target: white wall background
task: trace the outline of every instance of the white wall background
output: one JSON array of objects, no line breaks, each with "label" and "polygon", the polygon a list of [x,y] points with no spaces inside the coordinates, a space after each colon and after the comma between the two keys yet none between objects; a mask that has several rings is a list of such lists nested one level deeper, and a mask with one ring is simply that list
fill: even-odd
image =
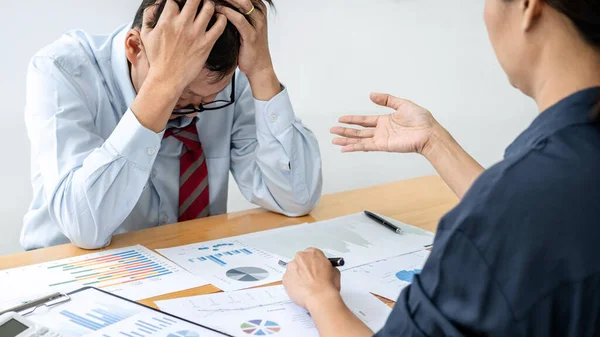
[{"label": "white wall background", "polygon": [[[279,77],[289,88],[297,114],[315,132],[321,143],[324,162],[325,194],[434,173],[428,162],[415,155],[369,154],[342,154],[330,144],[332,138],[328,131],[340,115],[352,113],[371,114],[387,112],[370,104],[368,97],[369,91],[385,91],[414,101],[430,109],[441,123],[446,126],[466,149],[486,167],[501,159],[504,148],[534,119],[536,110],[532,102],[510,87],[494,56],[485,31],[482,15],[484,1],[460,0],[447,1],[433,0],[277,0],[277,15],[272,16],[271,37],[272,52]],[[68,29],[81,28],[97,34],[108,33],[121,24],[131,20],[141,0],[83,1],[79,0],[21,1],[1,0],[0,29],[2,48],[0,59],[0,154],[0,255],[20,250],[18,239],[23,217],[31,197],[29,178],[29,145],[23,121],[25,74],[29,59],[41,47],[52,42]],[[252,207],[231,184],[230,211]]]}]

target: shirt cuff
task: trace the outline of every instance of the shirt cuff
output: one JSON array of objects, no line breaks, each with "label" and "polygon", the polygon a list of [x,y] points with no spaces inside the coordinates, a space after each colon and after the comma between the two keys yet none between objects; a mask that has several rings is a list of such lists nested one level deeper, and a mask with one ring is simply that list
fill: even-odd
[{"label": "shirt cuff", "polygon": [[133,112],[129,109],[124,115],[115,129],[107,141],[116,151],[119,155],[138,166],[147,170],[151,169],[160,149],[164,131],[158,134],[153,131],[146,128],[140,124]]},{"label": "shirt cuff", "polygon": [[281,134],[291,126],[295,120],[295,116],[291,102],[289,98],[287,89],[284,88],[281,92],[269,101],[265,101],[255,100],[256,117],[257,131],[263,133],[270,133],[275,136],[279,136]]}]

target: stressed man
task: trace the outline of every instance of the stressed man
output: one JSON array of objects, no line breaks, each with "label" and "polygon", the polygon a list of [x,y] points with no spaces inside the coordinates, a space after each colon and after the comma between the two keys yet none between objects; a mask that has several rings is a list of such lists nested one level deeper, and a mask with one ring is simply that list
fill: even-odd
[{"label": "stressed man", "polygon": [[33,249],[71,242],[83,248],[94,249],[108,245],[115,234],[226,213],[229,171],[233,174],[244,197],[252,203],[289,216],[306,215],[318,203],[322,185],[321,162],[318,144],[313,134],[296,118],[285,88],[280,84],[272,65],[267,36],[267,5],[260,0],[143,0],[133,23],[118,29],[109,36],[94,36],[82,31],[72,31],[36,54],[30,65],[27,81],[26,123],[32,148],[32,180],[34,198],[24,220],[21,242],[25,249]]}]

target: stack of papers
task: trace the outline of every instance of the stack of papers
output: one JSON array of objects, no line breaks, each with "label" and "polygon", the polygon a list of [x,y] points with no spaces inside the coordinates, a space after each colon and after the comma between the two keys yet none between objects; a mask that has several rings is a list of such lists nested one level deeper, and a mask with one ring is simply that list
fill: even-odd
[{"label": "stack of papers", "polygon": [[231,291],[249,288],[281,281],[286,269],[280,266],[279,261],[290,262],[297,253],[311,247],[321,249],[330,257],[344,257],[346,264],[341,270],[347,270],[408,253],[423,249],[431,245],[434,237],[432,233],[407,225],[402,225],[404,233],[398,234],[372,220],[362,213],[321,222],[287,227],[219,240],[159,250],[158,252],[192,273],[196,274],[222,290]]}]

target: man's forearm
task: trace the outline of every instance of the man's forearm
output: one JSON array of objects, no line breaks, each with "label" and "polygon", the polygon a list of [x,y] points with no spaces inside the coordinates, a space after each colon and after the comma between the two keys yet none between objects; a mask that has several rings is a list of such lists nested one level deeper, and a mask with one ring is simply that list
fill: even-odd
[{"label": "man's forearm", "polygon": [[156,75],[150,74],[142,86],[137,96],[132,104],[131,108],[138,120],[144,127],[157,133],[163,132],[171,116],[183,89],[180,89],[181,86],[172,84]]},{"label": "man's forearm", "polygon": [[430,142],[423,152],[423,154],[430,162],[444,180],[459,198],[463,197],[476,179],[485,169],[463,149],[445,129],[439,127],[434,133]]},{"label": "man's forearm", "polygon": [[369,337],[373,336],[373,332],[358,318],[353,314],[345,304],[339,294],[326,299],[320,299],[319,302],[313,305],[309,308],[311,316],[318,330],[321,337]]},{"label": "man's forearm", "polygon": [[269,101],[277,95],[282,91],[281,84],[278,79],[274,70],[271,68],[256,74],[248,75],[248,78],[254,98],[261,101]]}]

